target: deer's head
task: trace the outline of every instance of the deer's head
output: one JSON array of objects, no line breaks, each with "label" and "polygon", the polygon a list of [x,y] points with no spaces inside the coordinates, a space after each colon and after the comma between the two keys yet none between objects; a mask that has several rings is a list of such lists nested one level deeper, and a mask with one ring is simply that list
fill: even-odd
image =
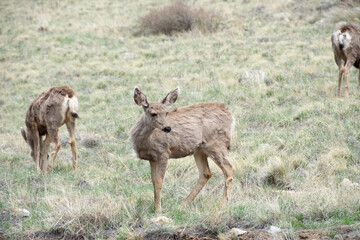
[{"label": "deer's head", "polygon": [[27,144],[29,145],[31,151],[31,155],[33,159],[34,157],[34,142],[32,138],[31,132],[27,129],[27,131],[25,131],[21,126],[21,132],[22,136]]},{"label": "deer's head", "polygon": [[142,93],[138,87],[135,87],[134,92],[134,97],[135,103],[143,108],[145,114],[144,119],[148,127],[150,127],[159,129],[167,133],[171,131],[171,127],[168,123],[166,119],[168,113],[167,109],[171,107],[175,102],[180,92],[180,88],[178,87],[174,90],[168,93],[166,97],[159,103],[155,102],[148,102],[146,96]]}]

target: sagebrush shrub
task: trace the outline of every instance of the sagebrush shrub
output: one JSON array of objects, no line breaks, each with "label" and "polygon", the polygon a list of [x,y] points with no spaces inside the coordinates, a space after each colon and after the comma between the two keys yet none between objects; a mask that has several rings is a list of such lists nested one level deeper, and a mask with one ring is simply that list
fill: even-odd
[{"label": "sagebrush shrub", "polygon": [[159,10],[154,10],[150,12],[146,15],[140,18],[140,25],[143,32],[149,34],[157,34],[162,33],[167,35],[171,35],[177,32],[181,32],[190,31],[196,28],[203,32],[212,32],[217,30],[220,24],[221,18],[218,14],[213,11],[206,10],[202,8],[193,8],[181,1],[175,1],[172,5],[166,6]]}]

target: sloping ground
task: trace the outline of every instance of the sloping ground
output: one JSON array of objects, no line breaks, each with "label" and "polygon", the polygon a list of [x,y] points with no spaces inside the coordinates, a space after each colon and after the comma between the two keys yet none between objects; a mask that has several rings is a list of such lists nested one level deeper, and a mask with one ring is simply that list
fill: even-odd
[{"label": "sloping ground", "polygon": [[[13,239],[227,239],[231,227],[241,227],[248,232],[238,239],[359,239],[358,231],[360,218],[359,200],[360,132],[359,118],[360,100],[357,88],[357,71],[351,70],[349,98],[335,98],[338,70],[333,59],[330,40],[331,33],[339,22],[325,23],[329,13],[339,5],[339,1],[305,0],[267,1],[263,0],[237,1],[207,0],[206,5],[224,10],[226,18],[219,32],[209,35],[193,32],[172,36],[133,36],[134,26],[137,18],[152,9],[168,4],[169,0],[157,1],[149,0],[127,1],[127,5],[119,1],[33,1],[0,1],[0,238]],[[223,102],[228,105],[237,121],[231,155],[236,168],[232,198],[228,206],[221,207],[219,203],[224,178],[214,163],[210,162],[214,174],[196,200],[188,209],[180,209],[179,205],[197,180],[198,172],[192,158],[170,161],[162,194],[164,215],[174,220],[169,226],[154,226],[145,220],[153,217],[153,191],[148,164],[136,159],[129,138],[129,130],[141,113],[131,97],[133,87],[138,84],[145,89],[151,99],[156,100],[179,84],[184,90],[177,103],[179,107],[205,101]],[[81,104],[81,116],[76,131],[79,154],[79,167],[74,173],[65,161],[71,156],[67,135],[60,135],[62,146],[53,173],[46,175],[36,173],[27,147],[18,130],[24,123],[24,115],[31,100],[41,91],[54,85],[68,85],[76,89]],[[27,208],[32,216],[22,218],[11,214],[9,209]],[[266,231],[269,225],[281,226],[283,235],[272,235]],[[344,179],[351,179],[350,186],[341,186]],[[249,221],[253,225],[240,225],[239,221]],[[199,226],[213,231],[197,230]]]},{"label": "sloping ground", "polygon": [[[316,230],[312,229],[308,230],[299,230],[295,232],[295,239],[312,240],[328,240],[333,239],[356,240],[360,239],[359,225],[352,225],[350,226],[341,226],[327,230]],[[231,234],[221,234],[219,235],[215,233],[185,230],[170,231],[160,230],[149,232],[142,236],[137,236],[137,238],[142,238],[146,240],[176,240],[180,239],[185,240],[206,240],[227,239],[231,238]],[[49,232],[38,232],[20,236],[19,239],[50,240],[58,239],[71,240],[96,239],[96,236],[89,236],[73,235],[64,233],[64,230],[53,230]],[[265,240],[269,239],[291,239],[288,234],[284,233],[272,234],[265,230],[257,229],[244,229],[248,232],[233,239],[244,240],[256,240],[261,239]],[[116,237],[116,234],[112,235],[110,230],[107,235],[102,236],[102,238],[109,238]],[[116,232],[116,229],[111,231]],[[13,239],[10,236],[9,239]]]}]

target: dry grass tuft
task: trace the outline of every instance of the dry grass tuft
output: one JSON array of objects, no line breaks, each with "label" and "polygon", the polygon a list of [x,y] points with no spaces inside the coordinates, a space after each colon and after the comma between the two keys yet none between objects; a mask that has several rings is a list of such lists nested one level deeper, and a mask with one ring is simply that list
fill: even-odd
[{"label": "dry grass tuft", "polygon": [[289,184],[287,178],[287,170],[284,161],[283,161],[278,157],[273,157],[269,158],[268,163],[264,170],[263,182],[268,185],[271,185],[279,187],[283,187],[287,188]]},{"label": "dry grass tuft", "polygon": [[193,8],[181,1],[175,1],[172,5],[166,6],[159,10],[154,10],[150,12],[146,15],[140,19],[141,28],[144,33],[153,34],[157,34],[162,33],[167,35],[171,35],[177,32],[183,32],[190,31],[194,29],[197,29],[203,32],[213,32],[217,30],[221,22],[221,18],[219,14],[214,11],[206,10],[202,8]]},{"label": "dry grass tuft", "polygon": [[99,146],[100,145],[100,141],[96,136],[92,135],[87,135],[87,137],[86,135],[82,141],[82,143],[85,147],[90,148],[94,148]]}]

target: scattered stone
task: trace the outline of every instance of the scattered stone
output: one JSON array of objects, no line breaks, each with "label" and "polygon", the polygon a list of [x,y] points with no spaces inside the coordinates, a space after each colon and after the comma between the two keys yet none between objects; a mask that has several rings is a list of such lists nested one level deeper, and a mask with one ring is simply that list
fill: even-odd
[{"label": "scattered stone", "polygon": [[127,52],[123,54],[120,56],[122,59],[133,59],[138,57],[139,55],[135,53]]},{"label": "scattered stone", "polygon": [[266,85],[266,81],[265,83],[266,76],[264,72],[260,70],[249,70],[251,71],[246,71],[243,73],[241,75],[238,79],[239,83],[243,84],[250,87],[264,88]]},{"label": "scattered stone", "polygon": [[232,228],[230,231],[231,236],[236,237],[240,236],[248,232],[238,228]]},{"label": "scattered stone", "polygon": [[17,214],[23,217],[27,217],[31,216],[31,214],[28,210],[20,208],[17,209]]},{"label": "scattered stone", "polygon": [[266,144],[259,144],[259,148],[258,146],[259,150],[263,151],[262,150],[270,149],[271,148],[270,144],[264,143]]},{"label": "scattered stone", "polygon": [[272,234],[278,233],[282,231],[281,229],[275,226],[271,226],[269,230],[267,231]]},{"label": "scattered stone", "polygon": [[160,217],[155,217],[151,219],[151,223],[152,222],[156,224],[158,224],[171,223],[172,221],[173,220],[164,216],[158,216]]},{"label": "scattered stone", "polygon": [[316,26],[325,26],[327,23],[325,19],[321,19],[317,21],[314,23]]},{"label": "scattered stone", "polygon": [[344,187],[349,188],[359,187],[359,184],[358,183],[354,183],[349,180],[350,179],[344,178],[342,182],[339,184]]}]

